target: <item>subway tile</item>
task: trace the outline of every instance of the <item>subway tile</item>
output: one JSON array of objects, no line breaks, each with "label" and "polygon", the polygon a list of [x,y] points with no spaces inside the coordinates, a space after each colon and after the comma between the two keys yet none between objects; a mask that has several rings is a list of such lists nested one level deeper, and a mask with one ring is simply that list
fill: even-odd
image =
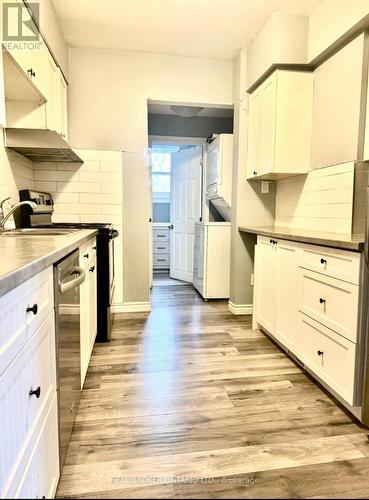
[{"label": "subway tile", "polygon": [[59,181],[74,182],[78,182],[79,178],[79,173],[72,171],[54,171],[34,170],[34,179],[44,181]]},{"label": "subway tile", "polygon": [[90,183],[68,182],[58,182],[57,185],[57,189],[59,192],[63,192],[86,193],[99,193],[100,191],[100,184]]},{"label": "subway tile", "polygon": [[101,186],[101,192],[104,193],[122,193],[122,187],[121,183],[102,183]]},{"label": "subway tile", "polygon": [[56,164],[56,168],[57,170],[66,171],[80,171],[82,165],[81,163],[77,163],[71,162],[72,163],[66,162],[57,162]]},{"label": "subway tile", "polygon": [[55,162],[34,162],[34,169],[37,170],[43,170],[52,171],[57,169],[57,163]]},{"label": "subway tile", "polygon": [[55,202],[62,203],[78,203],[79,201],[79,193],[69,193],[53,192],[52,195]]},{"label": "subway tile", "polygon": [[81,222],[80,220],[80,216],[78,215],[69,214],[59,213],[54,213],[52,217],[53,222],[59,222],[76,223]]},{"label": "subway tile", "polygon": [[103,194],[95,193],[97,194],[87,193],[81,193],[80,196],[80,202],[83,203],[87,203],[110,204],[120,204],[122,203],[122,199],[121,195],[115,194]]},{"label": "subway tile", "polygon": [[35,180],[34,183],[34,189],[41,191],[49,192],[53,192],[57,191],[57,184],[56,182],[44,181],[39,181]]},{"label": "subway tile", "polygon": [[101,171],[104,172],[115,172],[119,173],[122,172],[122,164],[121,160],[120,162],[113,161],[115,162],[110,161],[106,161],[102,160],[101,163]]},{"label": "subway tile", "polygon": [[81,172],[80,177],[80,181],[83,182],[112,183],[116,183],[121,184],[122,182],[122,175],[116,173],[102,172]]},{"label": "subway tile", "polygon": [[99,172],[101,168],[100,167],[100,163],[102,163],[98,160],[85,160],[83,164],[81,166],[81,172]]}]

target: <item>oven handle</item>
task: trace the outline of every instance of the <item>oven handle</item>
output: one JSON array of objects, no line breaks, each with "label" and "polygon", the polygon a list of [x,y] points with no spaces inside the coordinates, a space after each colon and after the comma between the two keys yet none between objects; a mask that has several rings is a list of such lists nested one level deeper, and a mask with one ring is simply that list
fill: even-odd
[{"label": "oven handle", "polygon": [[63,282],[59,282],[59,290],[61,294],[67,293],[67,292],[80,285],[85,281],[85,272],[81,267],[77,266],[75,267],[74,267],[69,276],[73,276],[71,275],[76,274],[79,276],[77,278],[72,280],[65,283]]}]

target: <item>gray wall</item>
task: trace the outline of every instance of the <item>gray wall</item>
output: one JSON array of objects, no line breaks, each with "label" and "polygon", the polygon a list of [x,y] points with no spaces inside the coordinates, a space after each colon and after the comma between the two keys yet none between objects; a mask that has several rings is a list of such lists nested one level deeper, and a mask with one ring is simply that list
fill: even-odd
[{"label": "gray wall", "polygon": [[214,133],[233,133],[233,118],[201,117],[184,118],[179,116],[159,114],[148,114],[148,129],[149,135],[162,136],[188,137],[205,138],[210,136]]},{"label": "gray wall", "polygon": [[254,248],[256,241],[256,236],[238,232],[238,226],[265,226],[274,225],[275,203],[275,183],[270,183],[270,193],[261,195],[261,181],[246,181],[247,139],[247,98],[243,92],[245,87],[246,65],[245,51],[242,51],[236,60],[234,68],[235,98],[234,142],[232,189],[232,215],[231,238],[231,283],[230,300],[234,305],[249,306],[253,303],[253,288],[251,284],[251,276],[254,271]]}]

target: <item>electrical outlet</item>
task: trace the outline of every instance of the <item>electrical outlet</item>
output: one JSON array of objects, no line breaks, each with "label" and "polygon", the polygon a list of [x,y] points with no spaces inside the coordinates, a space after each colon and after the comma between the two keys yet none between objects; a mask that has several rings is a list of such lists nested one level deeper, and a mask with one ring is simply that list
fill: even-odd
[{"label": "electrical outlet", "polygon": [[267,181],[261,181],[261,193],[264,194],[268,194],[269,192],[269,182]]}]

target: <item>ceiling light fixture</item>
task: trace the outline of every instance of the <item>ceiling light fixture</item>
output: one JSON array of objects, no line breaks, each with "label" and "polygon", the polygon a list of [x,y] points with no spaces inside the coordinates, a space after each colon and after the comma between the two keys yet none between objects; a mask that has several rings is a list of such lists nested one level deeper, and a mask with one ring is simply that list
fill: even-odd
[{"label": "ceiling light fixture", "polygon": [[170,105],[171,109],[175,114],[179,116],[188,118],[193,117],[197,115],[205,108],[196,106],[190,106]]}]

